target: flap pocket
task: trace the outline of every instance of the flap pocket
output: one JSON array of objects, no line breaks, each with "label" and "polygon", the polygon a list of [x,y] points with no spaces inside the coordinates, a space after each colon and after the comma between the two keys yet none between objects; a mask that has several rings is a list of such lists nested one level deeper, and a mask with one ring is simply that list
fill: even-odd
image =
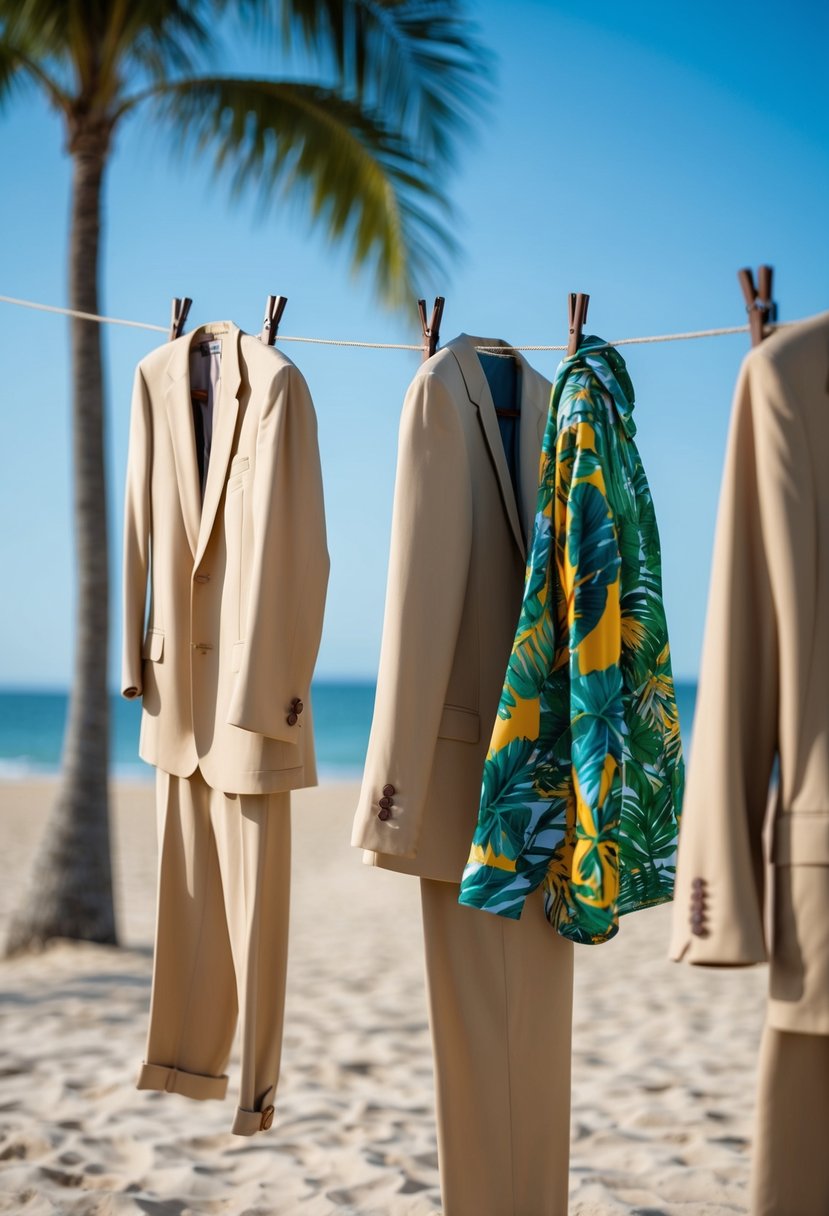
[{"label": "flap pocket", "polygon": [[231,461],[229,473],[231,477],[245,471],[249,468],[249,457],[245,455],[237,455]]},{"label": "flap pocket", "polygon": [[231,649],[231,671],[238,672],[241,667],[242,659],[245,643],[241,641],[234,644]]},{"label": "flap pocket", "polygon": [[780,811],[774,825],[772,860],[774,865],[808,865],[829,866],[829,811],[798,811],[784,812]]},{"label": "flap pocket", "polygon": [[461,707],[445,705],[443,710],[438,733],[439,737],[472,744],[478,743],[480,737],[480,719],[478,713]]},{"label": "flap pocket", "polygon": [[148,660],[155,662],[160,662],[163,656],[164,638],[164,632],[154,629],[149,629],[146,635],[142,651],[142,658]]}]

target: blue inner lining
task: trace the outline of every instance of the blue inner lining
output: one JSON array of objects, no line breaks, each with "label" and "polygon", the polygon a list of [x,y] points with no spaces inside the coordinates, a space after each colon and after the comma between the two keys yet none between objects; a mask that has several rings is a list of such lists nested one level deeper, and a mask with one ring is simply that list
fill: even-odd
[{"label": "blue inner lining", "polygon": [[[519,367],[515,358],[483,352],[477,352],[489,386],[496,410],[520,411],[520,399],[518,383]],[[520,417],[504,417],[498,414],[498,422],[505,453],[516,500],[520,502],[519,473],[519,453],[518,446]]]}]

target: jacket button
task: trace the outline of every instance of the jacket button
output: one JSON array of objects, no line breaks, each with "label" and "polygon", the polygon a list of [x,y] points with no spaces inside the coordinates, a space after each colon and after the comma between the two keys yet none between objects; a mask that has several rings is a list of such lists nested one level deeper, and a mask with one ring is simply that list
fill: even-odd
[{"label": "jacket button", "polygon": [[706,885],[705,880],[701,877],[695,877],[692,882],[692,890],[696,892],[702,892]]},{"label": "jacket button", "polygon": [[383,788],[382,794],[386,797],[392,797],[396,791],[394,786],[390,784],[386,784]]},{"label": "jacket button", "polygon": [[260,1125],[260,1130],[268,1130],[272,1125],[274,1117],[275,1109],[273,1105],[270,1105],[262,1111]]},{"label": "jacket button", "polygon": [[210,581],[210,575],[202,573],[195,575],[195,582],[202,584],[204,584]]},{"label": "jacket button", "polygon": [[382,797],[379,801],[379,805],[384,809],[389,809],[392,805],[390,797]]},{"label": "jacket button", "polygon": [[294,698],[291,702],[291,708],[294,713],[298,715],[302,713],[304,709],[304,705],[300,698]]},{"label": "jacket button", "polygon": [[391,811],[388,806],[383,806],[378,813],[378,818],[383,821],[388,820],[391,816]]},{"label": "jacket button", "polygon": [[288,725],[293,726],[298,722],[297,714],[292,711],[292,712],[287,715],[286,720]]}]

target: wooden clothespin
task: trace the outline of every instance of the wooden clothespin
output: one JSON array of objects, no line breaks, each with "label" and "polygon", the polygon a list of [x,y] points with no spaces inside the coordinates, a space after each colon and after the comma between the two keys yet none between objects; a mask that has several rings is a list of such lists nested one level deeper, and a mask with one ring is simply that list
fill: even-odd
[{"label": "wooden clothespin", "polygon": [[575,354],[582,341],[584,324],[586,324],[590,295],[582,293],[570,293],[568,299],[569,335],[567,350],[567,357]]},{"label": "wooden clothespin", "polygon": [[426,309],[426,303],[424,299],[417,300],[424,342],[424,361],[433,356],[439,343],[441,321],[445,303],[445,297],[439,296],[436,298],[430,321],[427,324]]},{"label": "wooden clothespin", "polygon": [[178,338],[182,335],[193,300],[186,297],[184,298],[173,298],[172,307],[170,333],[170,340],[172,341]]},{"label": "wooden clothespin", "polygon": [[263,324],[259,339],[269,346],[273,346],[277,336],[279,325],[287,303],[287,297],[270,295],[267,299]]},{"label": "wooden clothespin", "polygon": [[752,346],[760,345],[765,335],[765,326],[775,321],[777,317],[777,307],[772,297],[773,267],[764,264],[759,267],[756,287],[751,269],[743,268],[738,271],[738,278],[744,297],[749,318]]}]

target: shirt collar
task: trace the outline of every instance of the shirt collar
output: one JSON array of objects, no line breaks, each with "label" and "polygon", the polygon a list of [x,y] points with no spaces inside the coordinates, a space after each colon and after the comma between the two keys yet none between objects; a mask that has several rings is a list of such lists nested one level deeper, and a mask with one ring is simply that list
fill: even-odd
[{"label": "shirt collar", "polygon": [[635,400],[633,385],[624,360],[618,350],[597,336],[591,335],[584,338],[575,354],[566,357],[559,366],[556,380],[561,373],[566,374],[580,365],[586,365],[597,377],[611,396],[620,420],[627,436],[632,439],[637,430],[633,415]]}]

